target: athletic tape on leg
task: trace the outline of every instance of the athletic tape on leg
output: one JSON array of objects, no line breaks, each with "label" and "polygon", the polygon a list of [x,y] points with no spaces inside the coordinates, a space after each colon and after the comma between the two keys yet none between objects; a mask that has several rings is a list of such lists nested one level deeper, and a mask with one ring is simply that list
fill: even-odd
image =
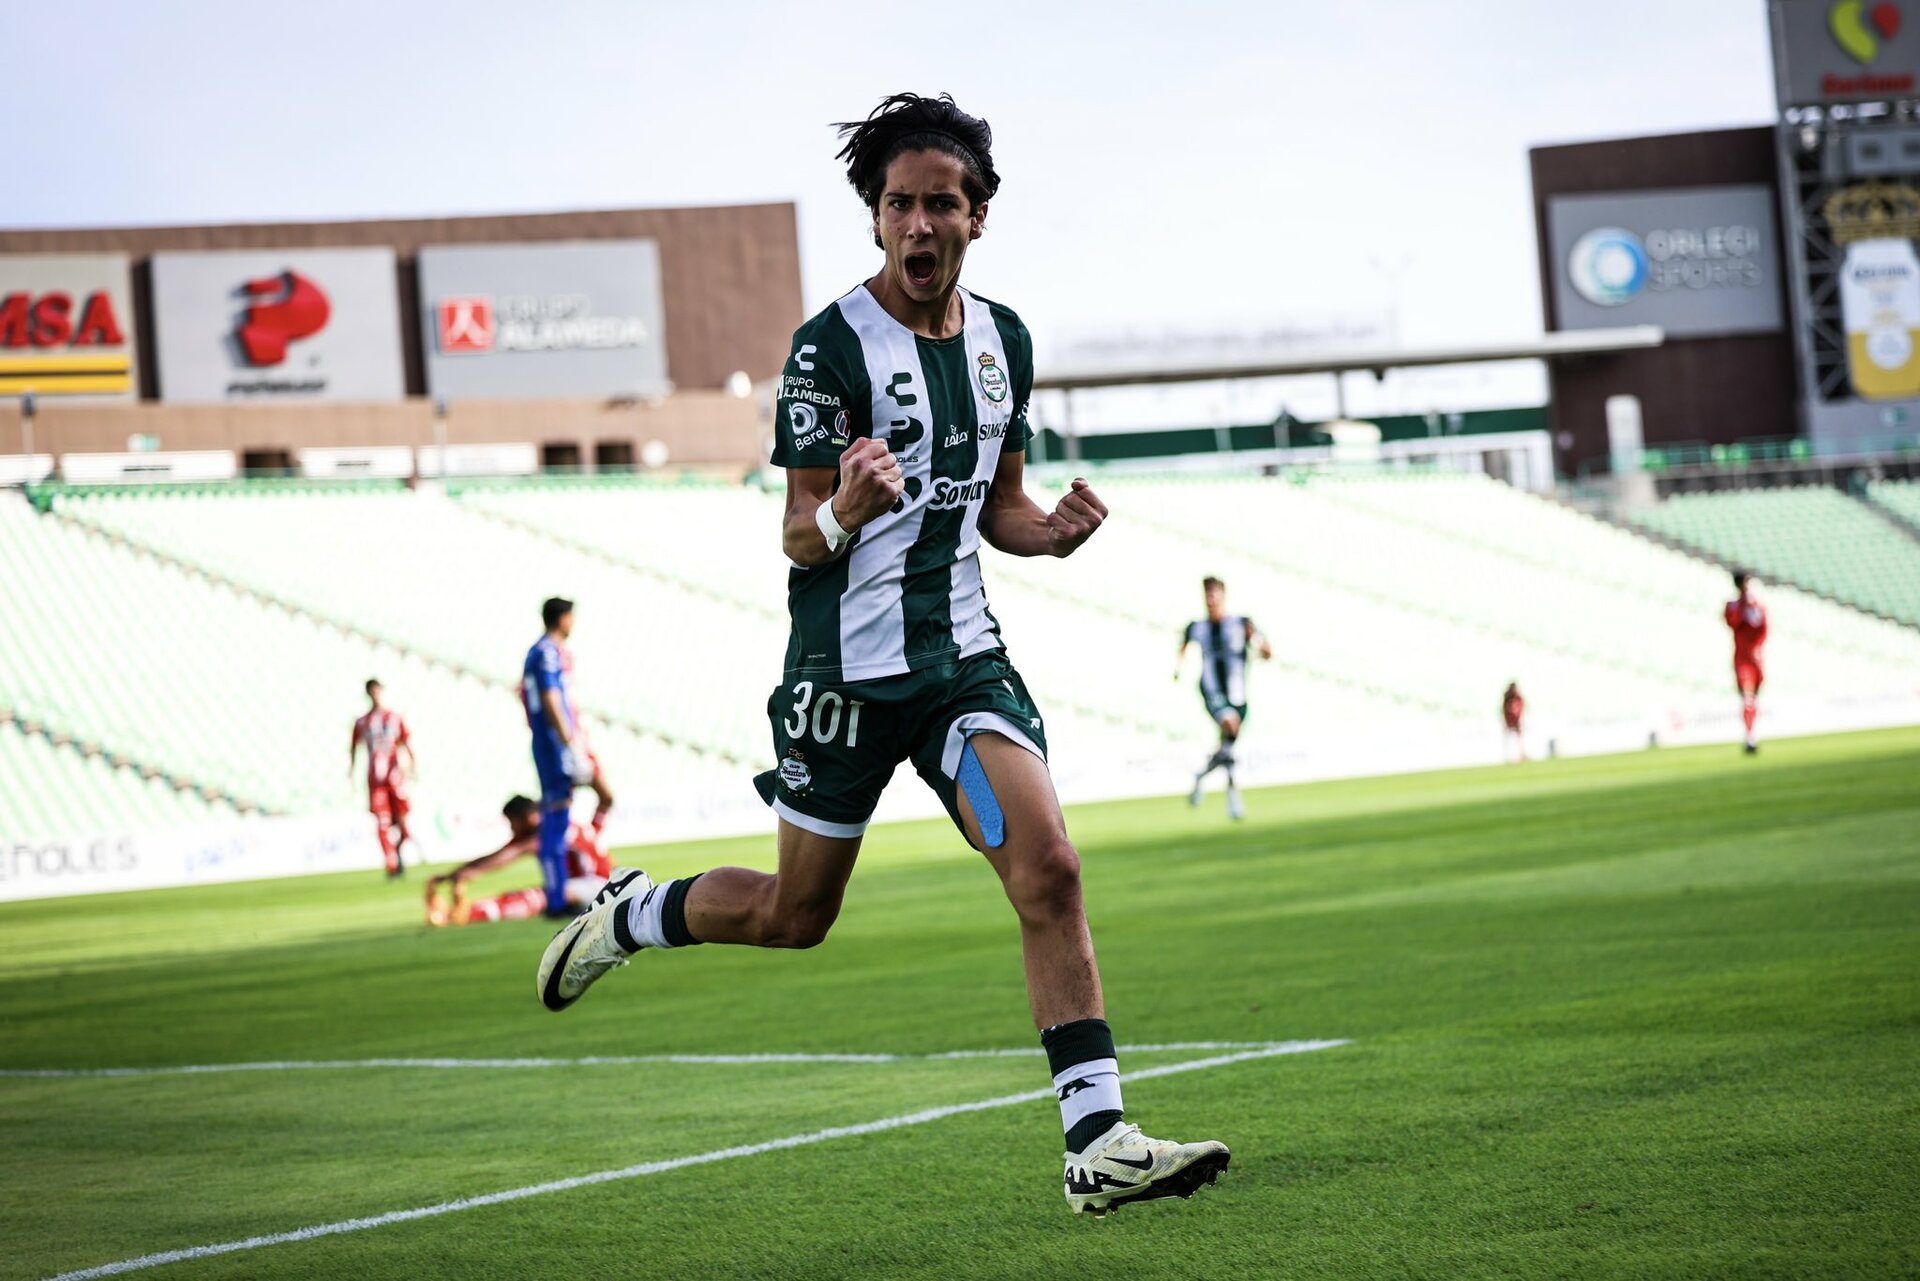
[{"label": "athletic tape on leg", "polygon": [[1004,818],[985,772],[969,739],[963,748],[956,774],[956,780],[968,799],[986,844],[991,848],[999,848],[1005,840]]}]

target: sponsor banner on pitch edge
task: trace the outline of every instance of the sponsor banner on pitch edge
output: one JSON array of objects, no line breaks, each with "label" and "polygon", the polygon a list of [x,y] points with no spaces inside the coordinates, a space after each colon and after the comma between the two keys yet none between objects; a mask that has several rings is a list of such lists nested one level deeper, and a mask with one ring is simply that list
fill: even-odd
[{"label": "sponsor banner on pitch edge", "polygon": [[159,253],[152,260],[154,324],[161,400],[185,403],[241,401],[379,401],[400,399],[404,391],[396,264],[391,248]]},{"label": "sponsor banner on pitch edge", "polygon": [[130,301],[128,257],[118,254],[58,255],[0,255],[0,396],[94,396],[129,399],[136,391],[134,317]]},{"label": "sponsor banner on pitch edge", "polygon": [[651,239],[561,243],[422,248],[418,260],[428,390],[436,396],[490,398],[646,395],[668,388],[658,247]]},{"label": "sponsor banner on pitch edge", "polygon": [[1650,323],[1677,337],[1775,332],[1783,325],[1780,254],[1771,189],[1760,184],[1556,197],[1549,201],[1548,228],[1553,275],[1552,292],[1558,330],[1577,330]]}]

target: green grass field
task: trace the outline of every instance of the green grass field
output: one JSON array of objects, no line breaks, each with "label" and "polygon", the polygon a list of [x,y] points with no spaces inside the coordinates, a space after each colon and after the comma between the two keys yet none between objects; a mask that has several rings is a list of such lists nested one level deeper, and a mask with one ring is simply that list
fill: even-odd
[{"label": "green grass field", "polygon": [[[1773,743],[1754,761],[1723,747],[1254,792],[1247,824],[1159,799],[1074,810],[1112,1022],[1123,1043],[1351,1038],[1351,1045],[1134,1081],[1126,1101],[1149,1132],[1229,1141],[1235,1164],[1215,1189],[1096,1221],[1071,1217],[1061,1201],[1057,1110],[1048,1098],[375,1227],[143,1268],[152,1277],[729,1277],[1912,1276],[1920,1261],[1920,730]],[[939,823],[876,830],[833,937],[812,953],[715,949],[641,957],[562,1016],[538,1007],[532,972],[548,932],[535,922],[432,932],[418,924],[417,885],[334,877],[0,906],[0,1068],[12,1070],[390,1058],[847,1052],[905,1055],[1031,1046],[1013,920],[990,873]],[[354,1219],[1046,1087],[1038,1056],[879,1062],[339,1068],[117,1077],[0,1077],[0,1281]],[[673,875],[723,861],[767,866],[767,842],[659,847],[625,859]],[[1123,1053],[1123,1071],[1187,1063],[1222,1051]]]}]

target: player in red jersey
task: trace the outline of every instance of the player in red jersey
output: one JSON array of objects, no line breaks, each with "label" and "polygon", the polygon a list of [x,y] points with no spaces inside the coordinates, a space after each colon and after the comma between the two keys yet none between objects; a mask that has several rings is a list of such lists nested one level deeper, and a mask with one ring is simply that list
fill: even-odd
[{"label": "player in red jersey", "polygon": [[1747,754],[1757,754],[1758,746],[1755,728],[1757,717],[1757,698],[1764,679],[1763,648],[1768,636],[1767,612],[1756,596],[1757,578],[1744,571],[1736,571],[1732,577],[1740,595],[1724,606],[1724,619],[1734,636],[1734,673],[1742,701],[1742,715],[1745,728],[1745,750]]},{"label": "player in red jersey", "polygon": [[[387,875],[394,879],[405,872],[400,849],[412,840],[407,820],[410,809],[406,776],[418,769],[407,725],[398,713],[384,706],[382,683],[372,678],[364,686],[371,705],[368,711],[354,722],[350,744],[349,777],[354,775],[359,748],[364,744],[368,757],[368,807],[375,817]],[[406,753],[405,769],[400,765],[399,754]]]},{"label": "player in red jersey", "polygon": [[[467,885],[474,877],[506,866],[519,859],[537,855],[541,807],[530,798],[516,794],[501,811],[511,827],[509,839],[497,849],[465,864],[447,874],[430,877],[426,885],[427,922],[434,927],[540,917],[547,907],[544,887],[535,886],[486,898],[468,899]],[[566,897],[568,905],[583,909],[605,885],[613,872],[611,860],[600,844],[595,828],[574,821],[568,830]],[[450,903],[442,904],[438,892],[443,883],[451,885]]]},{"label": "player in red jersey", "polygon": [[1515,682],[1511,682],[1502,695],[1502,713],[1506,751],[1502,753],[1509,763],[1525,763],[1528,759],[1524,743],[1522,724],[1525,706],[1525,701]]}]

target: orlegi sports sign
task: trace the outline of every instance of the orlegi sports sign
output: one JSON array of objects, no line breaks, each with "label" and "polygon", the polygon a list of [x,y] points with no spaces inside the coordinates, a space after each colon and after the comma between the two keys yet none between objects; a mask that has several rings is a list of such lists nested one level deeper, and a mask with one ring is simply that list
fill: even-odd
[{"label": "orlegi sports sign", "polygon": [[1920,3],[1885,0],[1772,0],[1770,7],[1778,103],[1783,107],[1911,98],[1920,86]]},{"label": "orlegi sports sign", "polygon": [[602,241],[423,248],[418,256],[428,388],[433,395],[452,398],[494,398],[644,395],[668,388],[657,244],[651,240]]},{"label": "orlegi sports sign", "polygon": [[128,257],[118,254],[60,255],[0,255],[0,395],[131,397],[136,392],[134,317],[130,301]]},{"label": "orlegi sports sign", "polygon": [[1552,271],[1551,290],[1558,330],[1573,330],[1653,323],[1675,336],[1776,332],[1783,325],[1781,253],[1771,189],[1760,184],[1552,197],[1548,206],[1548,233]]},{"label": "orlegi sports sign", "polygon": [[153,300],[160,395],[165,401],[195,403],[255,400],[381,401],[399,399],[404,391],[396,263],[391,248],[161,253],[152,259]]}]

